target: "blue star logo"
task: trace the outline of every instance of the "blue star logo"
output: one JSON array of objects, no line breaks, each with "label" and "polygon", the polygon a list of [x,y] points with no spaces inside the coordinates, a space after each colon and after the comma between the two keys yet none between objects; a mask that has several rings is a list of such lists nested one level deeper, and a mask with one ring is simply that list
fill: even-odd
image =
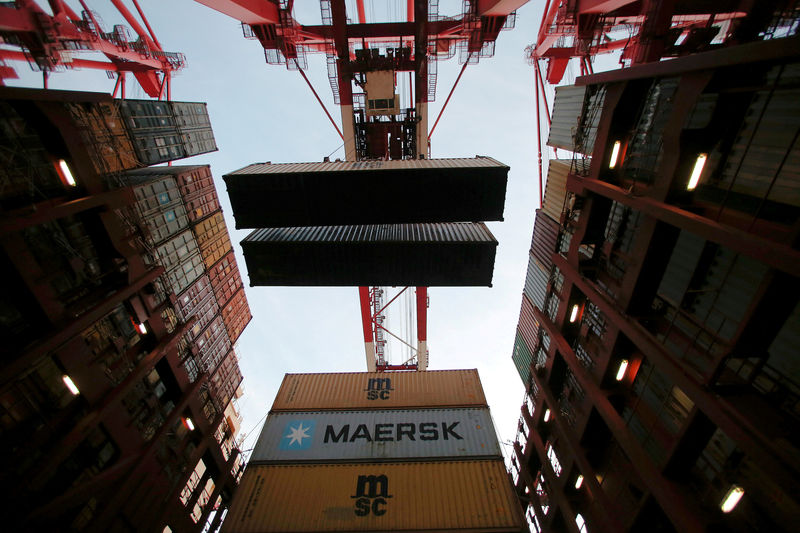
[{"label": "blue star logo", "polygon": [[287,423],[279,447],[280,450],[305,450],[310,448],[312,443],[314,430],[316,422],[312,420],[295,420]]}]

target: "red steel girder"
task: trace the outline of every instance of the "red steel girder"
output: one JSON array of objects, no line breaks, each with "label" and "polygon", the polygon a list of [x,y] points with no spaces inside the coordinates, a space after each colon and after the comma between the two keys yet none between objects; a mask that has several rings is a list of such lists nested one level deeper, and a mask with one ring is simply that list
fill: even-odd
[{"label": "red steel girder", "polygon": [[249,24],[279,24],[280,20],[279,9],[277,3],[267,0],[195,0],[198,2],[242,22]]},{"label": "red steel girder", "polygon": [[[427,287],[417,287],[416,292],[417,327],[417,333],[418,341],[427,341]],[[418,354],[418,358],[422,356],[422,354]]]},{"label": "red steel girder", "polygon": [[477,16],[495,16],[499,17],[508,15],[523,5],[526,4],[528,0],[478,0],[477,7]]},{"label": "red steel girder", "polygon": [[[350,40],[359,42],[363,39],[378,38],[383,41],[400,37],[414,37],[416,30],[414,22],[388,22],[384,23],[347,24],[347,35]],[[463,30],[463,22],[459,20],[428,21],[428,33],[432,38],[447,37],[460,34]],[[299,32],[306,40],[313,42],[318,39],[324,41],[334,40],[337,29],[334,25],[301,25]]]}]

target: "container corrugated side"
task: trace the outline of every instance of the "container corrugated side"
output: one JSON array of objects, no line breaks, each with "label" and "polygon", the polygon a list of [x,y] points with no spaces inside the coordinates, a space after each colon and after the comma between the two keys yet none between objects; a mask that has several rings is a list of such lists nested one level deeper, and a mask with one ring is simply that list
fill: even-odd
[{"label": "container corrugated side", "polygon": [[484,223],[461,222],[455,223],[389,224],[322,226],[271,228],[256,229],[241,242],[307,242],[311,243],[332,242],[400,242],[404,243],[425,242],[481,242],[496,243],[496,240]]},{"label": "container corrugated side", "polygon": [[566,184],[571,162],[570,160],[550,160],[542,208],[542,210],[555,221],[560,221],[566,195]]},{"label": "container corrugated side", "polygon": [[475,158],[454,158],[372,161],[343,161],[321,162],[289,163],[274,164],[270,163],[256,163],[230,173],[227,175],[254,174],[271,174],[294,173],[323,172],[341,172],[387,170],[402,169],[438,169],[461,168],[481,168],[496,167],[509,169],[508,166],[490,157],[477,157]]},{"label": "container corrugated side", "polygon": [[552,254],[556,251],[559,227],[558,223],[554,220],[546,213],[541,209],[536,212],[533,235],[531,246],[531,254],[539,260],[541,264],[548,264],[552,263]]},{"label": "container corrugated side", "polygon": [[512,489],[502,460],[477,461],[423,462],[343,465],[249,466],[244,474],[222,528],[223,533],[301,532],[328,531],[444,531],[516,532],[525,531],[521,509]]},{"label": "container corrugated side", "polygon": [[452,459],[502,457],[488,408],[446,409],[292,412],[273,413],[267,418],[250,459],[250,463],[277,462],[300,462],[311,461],[331,463],[340,462],[433,458]]},{"label": "container corrugated side", "polygon": [[544,304],[547,293],[547,289],[550,273],[550,267],[546,267],[538,262],[536,258],[530,255],[524,289],[524,294],[528,296],[535,306],[541,310],[544,310]]},{"label": "container corrugated side", "polygon": [[433,371],[402,373],[335,373],[289,374],[285,376],[272,407],[272,411],[307,411],[328,410],[395,409],[429,407],[486,406],[486,400],[476,369],[464,370]]},{"label": "container corrugated side", "polygon": [[512,360],[518,372],[523,383],[526,384],[530,381],[530,368],[533,358],[532,353],[528,345],[525,341],[520,332],[517,332],[512,355]]},{"label": "container corrugated side", "polygon": [[538,335],[540,326],[534,315],[533,304],[527,295],[523,294],[518,325],[518,329],[531,351],[535,351],[538,346]]},{"label": "container corrugated side", "polygon": [[586,86],[556,86],[550,129],[547,144],[552,147],[561,148],[571,151],[575,151],[574,136],[577,131],[586,93]]}]

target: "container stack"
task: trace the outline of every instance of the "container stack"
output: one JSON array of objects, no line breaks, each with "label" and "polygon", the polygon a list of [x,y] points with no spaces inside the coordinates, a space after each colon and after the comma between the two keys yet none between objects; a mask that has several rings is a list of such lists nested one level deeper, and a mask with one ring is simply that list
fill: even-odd
[{"label": "container stack", "polygon": [[549,286],[560,288],[564,277],[553,263],[552,255],[562,245],[568,246],[569,242],[557,243],[562,212],[566,202],[566,179],[570,169],[571,160],[551,160],[549,164],[543,204],[536,212],[533,234],[516,338],[512,359],[524,384],[531,383],[531,365],[537,366],[546,356],[546,351],[549,345],[549,339],[534,316],[533,307],[539,308],[554,321],[558,303],[558,298],[547,298]]},{"label": "container stack", "polygon": [[135,151],[140,162],[145,165],[152,165],[213,151],[217,149],[204,103],[176,102],[120,99],[121,112]]},{"label": "container stack", "polygon": [[241,243],[252,286],[491,286],[497,241],[482,221],[502,220],[509,167],[489,157],[478,156],[474,158],[383,160],[282,164],[256,163],[224,176],[237,228],[254,228],[253,232]]},{"label": "container stack", "polygon": [[406,373],[287,374],[260,435],[222,530],[229,533],[308,531],[389,531],[462,530],[492,532],[518,532],[524,530],[521,512],[511,486],[476,369]]}]

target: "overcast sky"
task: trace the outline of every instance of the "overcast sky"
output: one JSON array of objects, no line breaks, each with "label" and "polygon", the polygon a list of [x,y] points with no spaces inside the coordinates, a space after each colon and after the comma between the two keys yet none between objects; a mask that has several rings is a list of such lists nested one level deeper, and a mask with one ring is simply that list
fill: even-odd
[{"label": "overcast sky", "polygon": [[[519,10],[515,29],[500,34],[494,57],[483,59],[466,70],[432,138],[432,157],[459,157],[490,156],[510,166],[504,221],[487,224],[499,242],[492,288],[431,288],[428,333],[431,369],[478,368],[500,436],[505,441],[513,441],[524,389],[511,360],[538,194],[533,69],[525,61],[523,49],[535,39],[544,2],[534,0]],[[244,39],[240,23],[191,0],[139,0],[164,50],[185,53],[188,66],[173,78],[172,100],[207,102],[219,152],[175,162],[179,164],[210,164],[246,287],[247,278],[239,242],[249,232],[236,231],[222,175],[257,161],[290,162],[322,161],[323,156],[342,157],[341,140],[299,74],[283,67],[267,65],[258,41]],[[366,370],[357,289],[353,288],[246,288],[253,319],[238,342],[246,396],[239,402],[244,416],[242,431],[253,432],[243,448],[252,448],[263,416],[267,413],[284,373],[358,371]],[[50,88],[112,92],[114,82],[103,72],[80,71],[54,74],[50,79]],[[339,117],[328,82],[324,54],[309,55],[307,75],[337,121]],[[438,64],[437,99],[429,108],[429,126],[435,119],[461,68],[456,58]],[[295,16],[303,24],[318,24],[320,19],[318,1],[296,1]],[[99,12],[106,30],[125,21],[103,0],[89,0],[90,6]],[[41,77],[22,63],[13,63],[22,79],[10,84],[41,87]],[[365,0],[368,18],[391,9],[404,13],[392,0]],[[462,1],[440,1],[440,15],[459,16]],[[128,83],[127,98],[147,98],[132,79]],[[348,0],[348,16],[357,20],[353,0]],[[77,0],[66,0],[77,11],[81,8]],[[97,54],[83,57],[101,60]]]}]

